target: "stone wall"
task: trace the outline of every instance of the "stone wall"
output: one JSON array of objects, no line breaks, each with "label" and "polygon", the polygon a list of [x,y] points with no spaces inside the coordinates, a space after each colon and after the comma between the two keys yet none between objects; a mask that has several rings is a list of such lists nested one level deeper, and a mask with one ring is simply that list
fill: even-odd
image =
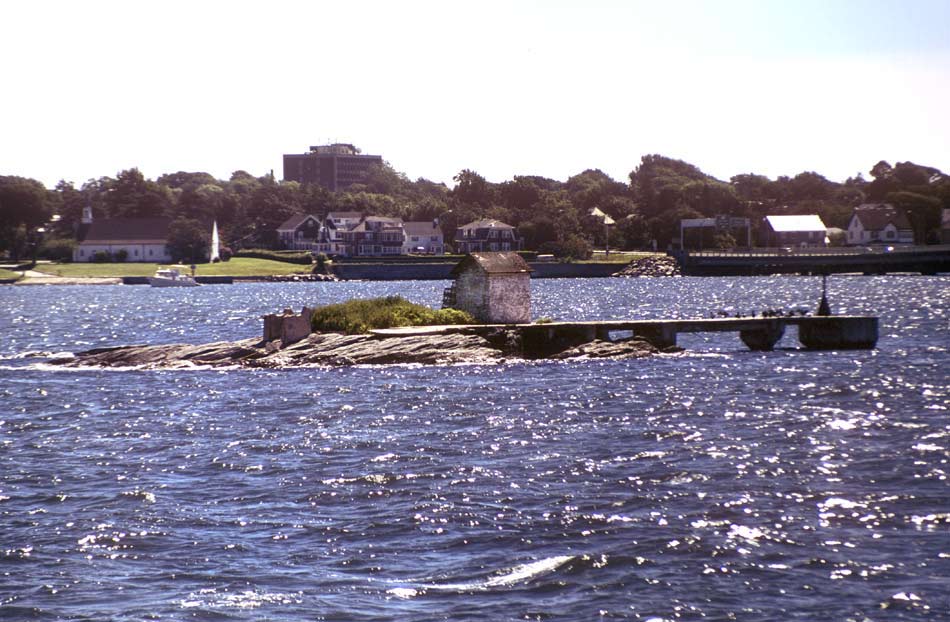
[{"label": "stone wall", "polygon": [[311,321],[314,309],[304,307],[299,315],[293,313],[291,309],[285,309],[282,314],[272,314],[264,316],[263,341],[268,342],[279,339],[282,347],[299,341],[310,335],[311,331]]},{"label": "stone wall", "polygon": [[[348,263],[344,260],[333,264],[333,274],[343,280],[450,280],[455,263]],[[532,262],[528,264],[533,268],[532,278],[593,278],[608,277],[622,268],[622,264],[612,263],[582,263]]]},{"label": "stone wall", "polygon": [[521,323],[527,323],[531,322],[530,305],[530,279],[528,274],[494,274],[489,279],[488,296],[489,300],[488,323],[508,324]]},{"label": "stone wall", "polygon": [[487,276],[481,271],[467,270],[458,276],[455,286],[455,308],[468,312],[479,322],[489,322],[490,313],[488,301],[488,285]]}]

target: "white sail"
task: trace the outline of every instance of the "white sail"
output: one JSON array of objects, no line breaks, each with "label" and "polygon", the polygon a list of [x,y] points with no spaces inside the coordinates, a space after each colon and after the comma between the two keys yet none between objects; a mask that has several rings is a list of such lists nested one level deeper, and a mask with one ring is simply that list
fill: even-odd
[{"label": "white sail", "polygon": [[213,224],[212,236],[211,241],[210,262],[220,261],[220,246],[218,230],[216,220],[215,220]]}]

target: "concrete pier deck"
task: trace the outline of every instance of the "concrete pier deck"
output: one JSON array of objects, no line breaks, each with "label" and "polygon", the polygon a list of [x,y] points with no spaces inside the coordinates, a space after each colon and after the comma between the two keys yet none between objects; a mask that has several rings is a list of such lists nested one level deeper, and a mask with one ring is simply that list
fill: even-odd
[{"label": "concrete pier deck", "polygon": [[744,344],[752,350],[769,351],[783,337],[786,326],[797,325],[800,344],[809,349],[873,349],[878,339],[878,318],[870,316],[796,316],[792,317],[651,320],[620,320],[577,322],[555,322],[535,324],[492,325],[428,326],[372,330],[371,333],[382,337],[450,333],[455,332],[485,334],[500,330],[514,330],[520,334],[525,355],[541,356],[598,339],[612,341],[626,333],[646,340],[658,348],[675,347],[678,333],[736,332]]}]

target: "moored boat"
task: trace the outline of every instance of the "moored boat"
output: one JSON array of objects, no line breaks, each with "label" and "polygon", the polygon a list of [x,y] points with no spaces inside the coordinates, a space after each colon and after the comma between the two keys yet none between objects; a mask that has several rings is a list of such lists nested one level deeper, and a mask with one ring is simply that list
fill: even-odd
[{"label": "moored boat", "polygon": [[199,285],[192,276],[185,274],[174,268],[163,268],[156,271],[155,275],[149,278],[149,282],[152,287],[194,287]]}]

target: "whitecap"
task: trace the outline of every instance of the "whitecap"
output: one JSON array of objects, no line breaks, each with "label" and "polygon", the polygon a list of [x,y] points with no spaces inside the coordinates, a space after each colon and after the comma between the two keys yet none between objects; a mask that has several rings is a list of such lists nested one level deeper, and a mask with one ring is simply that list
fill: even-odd
[{"label": "whitecap", "polygon": [[405,588],[402,587],[398,588],[394,588],[387,590],[387,593],[392,595],[398,598],[408,599],[416,596],[420,593],[418,590],[411,588]]},{"label": "whitecap", "polygon": [[264,605],[283,604],[300,604],[302,601],[300,593],[272,593],[247,590],[240,592],[227,592],[219,593],[213,588],[206,588],[189,594],[187,598],[180,601],[179,605],[183,608],[195,608],[199,607],[247,609],[258,608]]},{"label": "whitecap", "polygon": [[526,582],[536,577],[553,571],[572,560],[576,556],[562,555],[542,559],[513,567],[506,573],[491,577],[483,581],[458,584],[435,584],[423,586],[429,589],[448,591],[481,591],[497,587],[508,587],[521,582]]},{"label": "whitecap", "polygon": [[843,498],[831,497],[826,500],[822,503],[819,503],[819,507],[822,507],[826,509],[837,507],[844,509],[853,509],[863,507],[863,504],[857,503]]},{"label": "whitecap", "polygon": [[741,538],[750,542],[754,542],[766,534],[756,527],[748,527],[746,526],[734,524],[730,526],[730,530],[726,537],[731,538]]}]

